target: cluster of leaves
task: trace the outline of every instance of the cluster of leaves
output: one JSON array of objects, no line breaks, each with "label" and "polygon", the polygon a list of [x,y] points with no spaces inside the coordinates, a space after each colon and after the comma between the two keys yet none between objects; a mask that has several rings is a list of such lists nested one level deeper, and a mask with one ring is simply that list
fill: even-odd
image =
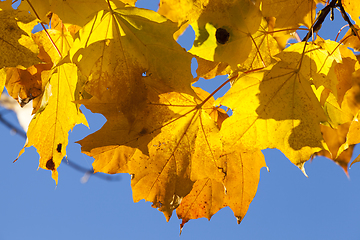
[{"label": "cluster of leaves", "polygon": [[[40,156],[40,168],[51,170],[53,179],[58,180],[57,169],[65,156],[68,143],[68,132],[77,124],[87,124],[86,118],[78,108],[82,104],[93,112],[103,114],[108,120],[100,130],[79,141],[85,154],[94,157],[93,167],[95,172],[131,174],[134,202],[144,199],[153,203],[169,220],[174,209],[184,225],[188,220],[203,217],[209,218],[223,207],[229,206],[240,223],[256,193],[261,168],[266,166],[261,149],[278,148],[296,165],[304,171],[304,163],[316,155],[324,155],[339,163],[346,171],[355,145],[360,142],[358,114],[360,109],[360,64],[352,50],[359,50],[359,34],[357,25],[352,25],[349,15],[359,25],[360,2],[353,0],[323,2],[319,0],[160,0],[158,12],[135,7],[136,0],[48,0],[24,0],[16,10],[10,0],[0,2],[0,91],[4,87],[22,106],[33,100],[33,117],[27,133],[28,138],[21,155],[26,147],[35,146]],[[324,19],[335,8],[340,9],[351,29],[339,43],[316,36],[314,41],[314,33],[319,30]],[[201,77],[207,79],[226,74],[230,77],[219,89],[231,81],[231,88],[225,95],[215,101],[213,95],[191,85]],[[193,47],[187,52],[174,40],[188,27],[192,27],[196,35]],[[287,42],[300,28],[309,32],[304,39],[285,48]],[[191,75],[191,61],[195,56],[198,62],[197,79]],[[51,26],[34,34],[30,33],[38,22]],[[316,15],[316,4],[326,4],[323,11]],[[224,106],[232,110],[232,116],[228,115],[220,106]]]}]

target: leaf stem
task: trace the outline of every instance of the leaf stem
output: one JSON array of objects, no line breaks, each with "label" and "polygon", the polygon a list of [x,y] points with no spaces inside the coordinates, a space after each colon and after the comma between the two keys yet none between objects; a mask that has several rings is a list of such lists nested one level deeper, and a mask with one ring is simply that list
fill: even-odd
[{"label": "leaf stem", "polygon": [[233,80],[239,76],[239,74],[236,75],[230,78],[223,83],[216,89],[206,98],[199,104],[194,108],[197,108],[199,109],[212,97],[223,87],[228,83]]},{"label": "leaf stem", "polygon": [[257,51],[256,55],[259,54],[259,56],[262,62],[264,68],[265,66],[266,68],[266,65],[261,55],[260,50],[255,41],[253,37],[250,35],[250,37],[252,41],[255,46]]},{"label": "leaf stem", "polygon": [[338,32],[336,37],[334,41],[336,42],[339,36],[339,35],[345,27],[349,27],[349,24],[347,24],[342,27],[341,28]]},{"label": "leaf stem", "polygon": [[107,0],[107,1],[109,8],[110,12],[114,11],[113,10],[109,1],[110,0]]},{"label": "leaf stem", "polygon": [[41,19],[32,5],[29,0],[26,0],[30,7],[33,11],[36,16],[40,21],[40,23],[44,30],[51,43],[56,50],[58,54],[60,57],[61,59],[62,57],[62,55],[58,48],[52,39],[50,35],[45,27],[45,26],[41,21]]}]

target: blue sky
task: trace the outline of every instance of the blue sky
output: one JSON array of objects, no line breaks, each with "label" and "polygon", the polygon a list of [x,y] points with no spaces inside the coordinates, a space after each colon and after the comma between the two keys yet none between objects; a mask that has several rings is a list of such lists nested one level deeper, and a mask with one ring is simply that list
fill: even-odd
[{"label": "blue sky", "polygon": [[[349,180],[341,168],[328,159],[317,157],[311,162],[306,163],[307,178],[277,150],[264,150],[266,161],[270,171],[262,169],[258,192],[241,224],[237,224],[232,212],[229,208],[222,209],[209,221],[205,219],[191,220],[185,226],[180,238],[179,227],[181,221],[174,215],[168,223],[162,213],[152,208],[150,203],[142,201],[133,203],[130,185],[130,178],[128,174],[120,174],[120,181],[106,181],[95,176],[91,176],[87,183],[83,184],[80,180],[84,175],[63,163],[59,168],[59,183],[56,188],[50,172],[41,169],[37,170],[39,157],[34,148],[29,148],[16,163],[12,163],[17,156],[25,141],[21,136],[12,134],[4,125],[0,124],[0,150],[2,154],[0,160],[0,240],[45,239],[161,239],[288,239],[360,239],[360,164],[355,164],[349,171]],[[89,121],[90,129],[82,125],[76,126],[70,136],[67,152],[68,158],[80,165],[90,169],[92,159],[80,153],[80,145],[74,142],[99,129],[106,120],[100,114],[93,114],[82,107]],[[325,23],[321,33],[324,38],[334,38],[338,30],[343,24],[340,14],[336,14],[334,23]],[[223,82],[223,77],[200,84],[210,91]],[[188,31],[179,41],[186,45],[193,40],[192,32]],[[138,5],[157,9],[156,1],[138,1]],[[16,116],[10,113],[4,117],[16,124]],[[360,148],[355,147],[354,157],[360,155]]]}]

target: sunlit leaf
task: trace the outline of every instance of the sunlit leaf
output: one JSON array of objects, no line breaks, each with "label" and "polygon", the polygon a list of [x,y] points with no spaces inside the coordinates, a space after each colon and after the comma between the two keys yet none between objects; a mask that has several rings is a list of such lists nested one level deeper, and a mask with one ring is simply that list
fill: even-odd
[{"label": "sunlit leaf", "polygon": [[[128,7],[129,8],[119,8],[111,12],[102,11],[87,25],[80,32],[80,36],[71,51],[72,60],[76,63],[80,70],[88,79],[84,86],[84,90],[100,99],[113,99],[125,101],[134,107],[142,102],[140,95],[146,95],[144,88],[143,75],[147,76],[147,84],[161,92],[176,90],[191,93],[190,85],[192,77],[190,69],[192,56],[179,46],[172,37],[172,33],[176,31],[176,25],[153,11]],[[173,54],[177,54],[177,58],[172,58]],[[137,100],[132,101],[135,96]],[[138,94],[143,90],[143,94]]]},{"label": "sunlit leaf", "polygon": [[[153,101],[147,102],[144,110],[138,113],[138,121],[129,122],[123,114],[117,110],[114,104],[103,104],[96,99],[92,99],[81,102],[93,111],[102,113],[108,120],[101,130],[80,141],[83,151],[96,159],[93,165],[95,171],[110,173],[126,172],[132,174],[133,197],[136,202],[142,199],[152,202],[153,206],[164,212],[165,216],[169,219],[173,210],[180,204],[181,199],[190,192],[195,181],[206,177],[211,173],[213,178],[220,181],[224,178],[224,174],[221,170],[223,162],[220,158],[222,146],[218,135],[219,127],[209,114],[214,111],[212,105],[208,102],[201,107],[198,97],[173,92],[160,95],[158,100],[154,95]],[[199,92],[202,99],[204,92]]]},{"label": "sunlit leaf", "polygon": [[[234,113],[232,117],[224,121],[220,134],[227,144],[235,148],[240,143],[248,147],[253,147],[262,149],[269,148],[278,148],[297,166],[302,167],[302,164],[309,159],[312,154],[319,151],[324,147],[319,124],[327,119],[322,108],[311,87],[310,75],[316,78],[318,69],[316,63],[312,69],[307,64],[312,64],[310,59],[305,55],[303,58],[300,53],[287,51],[277,55],[280,59],[280,61],[261,71],[245,75],[241,75],[230,90],[217,103],[231,108]],[[299,48],[295,44],[292,49]],[[299,44],[303,46],[303,42]],[[314,47],[310,46],[310,50]]]},{"label": "sunlit leaf", "polygon": [[34,146],[37,150],[40,156],[40,160],[39,167],[44,169],[51,170],[53,179],[57,182],[58,180],[58,174],[57,169],[59,166],[63,157],[66,156],[66,149],[68,142],[68,132],[77,124],[83,123],[81,124],[88,125],[85,116],[80,112],[78,104],[73,103],[76,99],[74,95],[77,81],[76,68],[75,64],[64,64],[53,69],[47,84],[42,98],[41,107],[35,115],[30,124],[27,134],[28,138],[23,150],[21,151],[19,155],[23,153],[26,147]]}]

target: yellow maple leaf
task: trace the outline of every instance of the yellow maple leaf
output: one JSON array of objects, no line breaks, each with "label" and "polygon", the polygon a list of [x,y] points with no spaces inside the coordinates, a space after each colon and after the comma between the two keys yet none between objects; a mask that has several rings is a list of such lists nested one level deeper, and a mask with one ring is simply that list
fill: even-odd
[{"label": "yellow maple leaf", "polygon": [[52,171],[52,177],[57,183],[58,179],[58,174],[57,169],[66,153],[66,147],[68,143],[68,132],[77,124],[81,123],[87,126],[87,122],[84,116],[79,109],[79,105],[74,103],[75,99],[75,92],[77,80],[76,68],[75,64],[68,63],[58,66],[53,69],[47,83],[44,91],[40,108],[36,113],[29,126],[27,134],[28,138],[26,143],[19,156],[23,153],[26,147],[34,146],[37,150],[40,156],[40,160],[39,167],[45,169]]},{"label": "yellow maple leaf", "polygon": [[[277,55],[280,61],[260,71],[241,76],[224,97],[219,99],[217,103],[231,108],[234,113],[232,117],[224,121],[220,133],[227,145],[235,147],[240,143],[248,148],[253,147],[262,149],[269,148],[278,148],[295,164],[301,168],[304,162],[308,160],[312,154],[324,148],[320,127],[320,123],[327,120],[323,110],[311,86],[311,79],[321,78],[321,69],[328,71],[327,64],[332,65],[335,60],[315,63],[307,57],[307,47],[303,58],[301,53],[305,43],[300,43],[294,45],[287,50]],[[309,52],[313,49],[315,45],[309,45]],[[298,49],[299,53],[294,49]]]},{"label": "yellow maple leaf", "polygon": [[[177,215],[183,219],[182,227],[189,219],[203,217],[211,217],[217,210],[229,205],[240,220],[244,216],[251,201],[254,197],[259,179],[259,169],[265,165],[262,153],[247,152],[244,148],[227,150],[223,148],[221,140],[218,136],[220,125],[212,117],[216,109],[212,104],[214,100],[207,98],[208,94],[196,88],[197,97],[190,95],[172,92],[159,95],[148,96],[148,102],[145,109],[138,115],[140,121],[129,122],[125,116],[117,110],[116,104],[105,104],[94,98],[80,101],[92,111],[102,113],[108,120],[101,130],[87,137],[79,142],[82,146],[82,151],[95,158],[93,165],[95,171],[110,173],[126,172],[132,174],[132,185],[134,202],[143,199],[153,202],[153,206],[164,212],[166,218],[169,219],[173,210],[178,207]],[[194,198],[198,199],[207,211],[199,212],[194,203]],[[206,195],[207,191],[217,192],[212,196]],[[201,202],[199,196],[201,195],[205,200]],[[203,99],[208,99],[204,104]]]},{"label": "yellow maple leaf", "polygon": [[[203,178],[208,168],[215,169],[213,178],[222,179],[224,175],[216,166],[220,153],[217,149],[221,147],[221,143],[216,135],[218,131],[218,126],[207,111],[212,112],[213,107],[208,102],[204,108],[195,107],[202,101],[194,96],[172,92],[159,95],[159,96],[148,97],[148,102],[143,110],[137,114],[138,118],[136,122],[129,122],[125,116],[116,109],[116,104],[105,104],[94,98],[80,101],[92,111],[101,113],[108,119],[102,129],[87,137],[79,142],[82,146],[82,151],[95,158],[93,165],[95,171],[110,173],[126,172],[132,174],[133,197],[136,202],[142,199],[153,202],[153,206],[164,212],[165,216],[169,219],[173,210],[179,205],[181,199],[190,192],[194,181],[199,178]],[[196,171],[192,171],[195,165],[199,166]]]},{"label": "yellow maple leaf", "polygon": [[[141,109],[146,98],[147,87],[157,89],[158,93],[176,90],[180,92],[191,93],[192,90],[190,86],[192,75],[190,70],[192,55],[188,53],[173,39],[172,34],[178,29],[176,25],[157,13],[150,10],[129,7],[125,8],[118,8],[113,11],[100,11],[94,19],[79,32],[80,38],[76,40],[70,52],[72,61],[77,65],[82,73],[87,78],[82,90],[104,102],[116,102],[122,107],[121,111],[127,114],[129,119],[135,118],[134,113]],[[177,54],[177,58],[173,58],[173,54]]]}]

